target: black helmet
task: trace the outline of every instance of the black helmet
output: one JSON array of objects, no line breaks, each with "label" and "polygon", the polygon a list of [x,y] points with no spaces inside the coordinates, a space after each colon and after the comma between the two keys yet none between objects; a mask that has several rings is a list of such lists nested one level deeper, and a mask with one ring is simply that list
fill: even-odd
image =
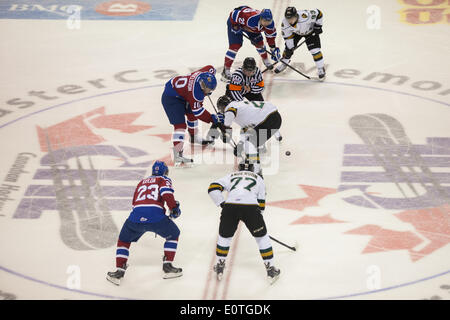
[{"label": "black helmet", "polygon": [[287,7],[285,11],[285,18],[288,19],[289,19],[296,16],[297,15],[297,11],[295,7]]},{"label": "black helmet", "polygon": [[249,163],[248,161],[243,161],[245,162],[241,162],[238,167],[239,169],[239,171],[249,171],[253,172],[254,171],[254,167],[253,163]]},{"label": "black helmet", "polygon": [[243,63],[243,69],[246,70],[251,71],[255,71],[256,69],[256,63],[255,59],[251,57],[246,57]]},{"label": "black helmet", "polygon": [[228,104],[232,102],[232,99],[226,95],[222,95],[224,96],[219,97],[217,101],[217,107],[219,110],[219,111],[223,113],[224,111],[224,110]]}]

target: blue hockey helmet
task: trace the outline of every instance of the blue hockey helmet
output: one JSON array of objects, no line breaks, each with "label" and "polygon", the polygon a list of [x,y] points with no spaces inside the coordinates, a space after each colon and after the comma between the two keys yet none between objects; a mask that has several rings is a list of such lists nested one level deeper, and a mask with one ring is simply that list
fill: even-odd
[{"label": "blue hockey helmet", "polygon": [[152,167],[152,175],[157,176],[167,175],[169,171],[168,166],[162,161],[158,160],[156,161],[155,161]]},{"label": "blue hockey helmet", "polygon": [[273,16],[271,10],[269,9],[263,9],[260,14],[261,19],[269,21],[273,20]]},{"label": "blue hockey helmet", "polygon": [[199,83],[203,83],[205,87],[211,90],[211,91],[215,90],[215,89],[217,85],[217,81],[214,75],[208,72],[204,72],[199,75],[198,78]]}]

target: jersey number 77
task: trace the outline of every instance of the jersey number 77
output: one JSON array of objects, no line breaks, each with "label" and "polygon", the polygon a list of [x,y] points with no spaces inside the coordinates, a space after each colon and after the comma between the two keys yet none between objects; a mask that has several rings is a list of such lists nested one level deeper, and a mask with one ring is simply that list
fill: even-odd
[{"label": "jersey number 77", "polygon": [[255,179],[247,177],[248,178],[236,177],[231,179],[231,182],[235,182],[234,183],[230,190],[231,191],[236,188],[237,184],[238,186],[242,180],[247,180],[252,182],[249,183],[244,187],[243,188],[249,191],[255,186],[257,182]]}]

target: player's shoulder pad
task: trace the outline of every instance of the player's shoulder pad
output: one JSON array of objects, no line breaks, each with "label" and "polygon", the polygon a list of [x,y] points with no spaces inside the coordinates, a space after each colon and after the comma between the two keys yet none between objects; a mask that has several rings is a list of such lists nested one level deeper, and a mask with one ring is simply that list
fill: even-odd
[{"label": "player's shoulder pad", "polygon": [[225,107],[224,112],[232,112],[236,117],[237,113],[237,105],[236,101],[232,101],[232,102],[228,104],[226,108]]},{"label": "player's shoulder pad", "polygon": [[165,176],[160,176],[164,179],[161,180],[167,183],[172,184],[172,181],[169,177]]},{"label": "player's shoulder pad", "polygon": [[321,10],[317,9],[315,9],[317,12],[317,19],[319,19],[323,17],[323,12]]}]

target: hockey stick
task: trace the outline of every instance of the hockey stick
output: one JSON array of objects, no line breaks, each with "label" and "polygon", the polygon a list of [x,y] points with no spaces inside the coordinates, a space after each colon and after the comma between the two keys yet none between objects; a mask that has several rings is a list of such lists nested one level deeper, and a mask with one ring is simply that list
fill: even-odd
[{"label": "hockey stick", "polygon": [[270,239],[288,248],[293,251],[296,251],[296,247],[294,246],[290,246],[276,239],[271,236],[269,236]]},{"label": "hockey stick", "polygon": [[[299,71],[293,67],[286,63],[280,59],[279,62],[283,63],[285,65],[296,72],[308,79],[311,80],[311,77]],[[243,36],[249,40],[252,44],[256,46],[254,43],[247,35],[243,34]],[[263,50],[271,56],[272,56],[272,53],[268,51],[269,50],[263,48]]]},{"label": "hockey stick", "polygon": [[[270,70],[280,61],[277,61],[272,64],[270,69],[269,68],[268,66],[264,71],[263,69],[262,73],[263,73],[269,70]],[[298,48],[304,43],[306,42],[306,39],[303,41],[294,48],[293,49],[292,51],[294,51]]]}]

